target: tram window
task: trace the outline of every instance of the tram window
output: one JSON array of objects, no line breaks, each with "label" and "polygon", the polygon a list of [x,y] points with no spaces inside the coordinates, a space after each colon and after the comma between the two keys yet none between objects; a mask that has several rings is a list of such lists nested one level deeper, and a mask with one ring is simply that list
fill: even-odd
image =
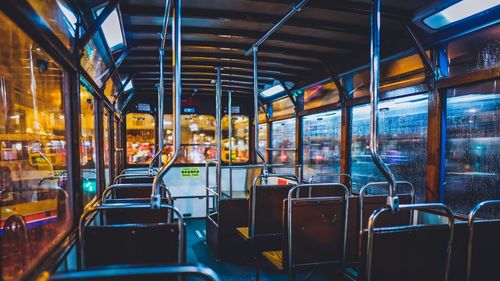
[{"label": "tram window", "polygon": [[277,117],[284,116],[290,114],[294,114],[295,112],[294,106],[290,99],[287,97],[276,101],[272,103],[272,110],[273,114],[272,115],[273,117]]},{"label": "tram window", "polygon": [[319,172],[336,173],[340,173],[340,152],[341,130],[341,110],[336,110],[328,112],[306,116],[303,119],[303,176],[306,179]]},{"label": "tram window", "polygon": [[[232,163],[244,163],[248,162],[249,158],[249,119],[247,116],[239,115],[232,115]],[[229,162],[229,139],[228,141],[229,131],[228,126],[229,120],[229,116],[224,116],[221,121],[222,121],[222,131],[223,135],[222,150],[222,160],[225,164]]]},{"label": "tram window", "polygon": [[449,77],[496,67],[500,65],[500,50],[499,46],[500,40],[500,25],[498,24],[491,27],[451,41],[448,46],[449,72]]},{"label": "tram window", "polygon": [[91,201],[96,196],[96,151],[95,132],[94,130],[95,126],[94,113],[95,105],[93,96],[87,89],[82,86],[80,89],[80,111],[81,116],[80,120],[81,126],[81,146],[80,150],[82,185],[84,197],[84,202],[85,204]]},{"label": "tram window", "polygon": [[116,91],[117,91],[116,88],[113,78],[111,77],[106,81],[106,85],[104,89],[104,94],[108,99],[109,101],[113,102],[115,101]]},{"label": "tram window", "polygon": [[444,186],[444,202],[457,213],[468,214],[472,207],[482,201],[490,199],[500,199],[500,91],[497,86],[500,80],[447,90],[446,135],[446,162]]},{"label": "tram window", "polygon": [[[264,156],[267,162],[269,161],[268,156],[268,154],[266,150],[268,141],[267,127],[268,127],[267,123],[263,123],[259,124],[259,138],[258,147]],[[262,160],[258,157],[257,156],[257,161],[258,163],[262,163]]]},{"label": "tram window", "polygon": [[72,225],[65,177],[66,173],[66,145],[62,82],[63,70],[47,53],[16,26],[4,13],[0,12],[0,92],[0,207],[1,211],[0,226],[0,280],[15,280],[34,267],[53,245],[65,235]]},{"label": "tram window", "polygon": [[149,164],[155,152],[155,121],[152,115],[141,113],[129,113],[126,117],[126,131],[127,145],[126,149],[127,161],[128,164]]},{"label": "tram window", "polygon": [[120,172],[120,167],[122,163],[122,152],[116,150],[117,148],[121,148],[122,146],[119,141],[121,132],[119,130],[119,121],[116,119],[114,119],[113,126],[113,133],[114,143],[115,149],[113,150],[115,162],[114,168],[114,175],[118,175]]},{"label": "tram window", "polygon": [[109,113],[106,107],[103,111],[103,118],[102,122],[103,126],[103,152],[105,175],[104,173],[105,179],[105,184],[107,187],[110,183],[110,156],[109,135],[110,134],[109,127]]},{"label": "tram window", "polygon": [[[428,111],[428,94],[423,94],[382,101],[379,105],[379,151],[384,162],[389,165],[398,180],[405,180],[413,184],[415,188],[417,201],[422,202],[425,198],[425,182]],[[351,172],[353,177],[353,190],[357,191],[368,182],[379,181],[386,181],[373,162],[371,156],[369,147],[370,115],[371,109],[369,105],[353,106],[352,116]]]},{"label": "tram window", "polygon": [[106,70],[106,65],[103,58],[99,52],[95,41],[92,39],[85,47],[83,50],[83,55],[81,59],[81,64],[84,69],[93,79],[98,86],[102,88],[102,84],[101,78]]},{"label": "tram window", "polygon": [[[193,164],[204,163],[206,159],[216,159],[215,124],[215,117],[208,115],[194,115],[181,115],[181,150],[176,163],[189,164]],[[163,161],[170,157],[173,151],[172,143],[173,139],[172,124],[172,115],[165,115],[164,118],[165,134],[164,139],[168,141],[164,145]]]},{"label": "tram window", "polygon": [[[272,122],[272,137],[271,135],[273,149],[295,149],[296,147],[295,135],[296,131],[296,122],[295,118],[292,118],[283,120]],[[280,151],[272,151],[272,164],[285,164],[287,167],[272,169],[280,172],[295,173],[295,168],[293,167],[295,164],[295,151],[287,151],[284,150]]]},{"label": "tram window", "polygon": [[304,91],[304,108],[305,110],[319,107],[326,104],[332,104],[336,103],[340,100],[338,90],[335,86],[333,82],[328,82],[330,83],[320,84],[316,85],[309,88]]},{"label": "tram window", "polygon": [[72,39],[73,39],[75,32],[76,22],[77,18],[71,10],[66,2],[62,0],[47,0],[43,1],[37,0],[28,0],[29,3],[33,8],[44,20],[52,30],[57,37],[61,40],[68,49],[70,48]]}]

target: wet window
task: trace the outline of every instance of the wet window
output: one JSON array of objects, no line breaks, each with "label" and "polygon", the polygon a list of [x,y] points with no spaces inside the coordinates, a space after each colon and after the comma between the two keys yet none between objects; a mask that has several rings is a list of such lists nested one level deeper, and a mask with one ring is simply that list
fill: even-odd
[{"label": "wet window", "polygon": [[[260,152],[264,155],[266,162],[270,161],[268,159],[268,154],[266,150],[268,141],[268,135],[267,133],[268,127],[267,123],[260,123],[259,126],[259,140],[258,145]],[[258,163],[262,163],[262,161],[258,156],[257,159]]]},{"label": "wet window", "polygon": [[103,152],[104,164],[105,174],[104,172],[105,180],[105,187],[109,186],[110,182],[110,153],[109,136],[110,132],[109,127],[109,118],[110,118],[108,110],[104,107],[103,113],[103,117],[102,121],[103,127]]},{"label": "wet window", "polygon": [[[379,102],[379,152],[382,158],[394,173],[398,181],[408,181],[414,186],[417,197],[417,201],[421,202],[425,200],[426,150],[427,140],[428,106],[428,95],[416,95]],[[370,115],[371,109],[369,105],[353,106],[352,115],[351,171],[353,178],[353,190],[358,191],[365,184],[375,181],[386,181],[373,162],[371,156],[369,147]]]},{"label": "wet window", "polygon": [[80,62],[83,68],[90,76],[94,80],[98,87],[102,87],[103,83],[102,81],[106,74],[106,64],[102,56],[99,52],[99,50],[95,40],[98,36],[96,35],[83,49],[83,55]]},{"label": "wet window", "polygon": [[155,152],[155,120],[152,115],[141,113],[129,113],[126,117],[126,148],[127,164],[149,164]]},{"label": "wet window", "polygon": [[[232,115],[232,136],[231,140],[232,144],[231,149],[232,154],[231,161],[233,163],[244,163],[248,162],[249,158],[249,119],[247,116],[239,115]],[[224,116],[221,121],[222,121],[222,132],[223,136],[222,149],[222,160],[225,164],[229,162],[229,128],[228,130],[229,116]]]},{"label": "wet window", "polygon": [[295,112],[294,106],[290,99],[287,97],[276,101],[272,103],[272,116],[275,117],[286,116],[284,115],[294,114]]},{"label": "wet window", "polygon": [[4,14],[0,11],[0,181],[0,280],[15,280],[34,267],[41,257],[65,235],[72,225],[69,200],[67,194],[65,121],[62,84],[63,70],[51,57],[25,34]]},{"label": "wet window", "polygon": [[80,112],[81,116],[80,120],[81,128],[81,136],[80,150],[82,182],[82,185],[84,197],[84,204],[89,202],[96,196],[96,154],[95,127],[95,103],[93,95],[86,88],[82,86],[80,90]]},{"label": "wet window", "polygon": [[278,172],[295,173],[295,169],[294,167],[295,163],[296,145],[295,137],[296,131],[296,119],[294,118],[287,119],[273,122],[272,125],[272,137],[271,135],[272,142],[272,149],[276,149],[276,151],[272,151],[272,164],[284,164],[288,167],[284,168],[274,168],[273,170]]},{"label": "wet window", "polygon": [[462,214],[468,214],[472,207],[482,201],[489,199],[500,199],[500,92],[497,85],[500,80],[470,86],[451,89],[447,90],[446,137],[446,162],[444,192],[444,202],[456,212]]},{"label": "wet window", "polygon": [[313,175],[317,173],[340,173],[340,152],[341,130],[341,110],[336,110],[328,112],[306,116],[303,119],[303,173],[304,179],[308,179]]}]

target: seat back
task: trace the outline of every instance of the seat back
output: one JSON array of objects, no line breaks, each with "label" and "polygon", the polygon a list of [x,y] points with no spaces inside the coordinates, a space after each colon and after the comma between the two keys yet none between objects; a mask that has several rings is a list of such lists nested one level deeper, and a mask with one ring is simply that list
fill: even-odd
[{"label": "seat back", "polygon": [[[147,224],[162,223],[168,221],[173,221],[173,213],[171,210],[163,208],[159,209],[145,209],[109,209],[101,211],[104,219],[103,223],[107,225],[126,224]],[[106,204],[123,203],[149,203],[149,199],[110,199],[106,200]],[[168,204],[170,200],[163,198],[160,200],[164,203]]]},{"label": "seat back", "polygon": [[[132,225],[115,225],[93,226],[86,226],[84,232],[83,251],[84,267],[92,267],[109,265],[130,264],[138,265],[147,264],[178,264],[179,230],[177,223],[163,223],[147,225],[142,224]],[[185,243],[183,247],[185,252]]]},{"label": "seat back", "polygon": [[341,261],[343,256],[344,232],[345,214],[346,202],[344,197],[323,197],[321,198],[308,198],[292,199],[291,222],[291,245],[292,250],[291,261],[289,261],[288,204],[288,199],[284,201],[283,206],[283,264],[284,268],[294,267],[304,265],[329,263]]},{"label": "seat back", "polygon": [[[420,225],[416,226],[404,226],[375,229],[373,235],[372,266],[370,281],[399,281],[403,280],[408,281],[441,281],[445,280],[445,275],[449,230],[447,225]],[[362,231],[362,238],[363,244],[361,258],[360,278],[357,280],[366,280],[367,238],[367,230]]]},{"label": "seat back", "polygon": [[292,185],[256,185],[255,189],[251,189],[249,204],[249,233],[253,233],[255,237],[258,236],[282,234],[282,203],[285,198],[287,198],[289,190],[292,188]]}]

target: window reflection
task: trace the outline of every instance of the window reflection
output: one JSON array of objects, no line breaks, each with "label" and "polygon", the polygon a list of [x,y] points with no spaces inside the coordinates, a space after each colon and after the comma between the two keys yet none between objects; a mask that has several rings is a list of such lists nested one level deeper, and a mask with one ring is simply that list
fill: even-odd
[{"label": "window reflection", "polygon": [[296,122],[295,118],[292,118],[283,120],[272,122],[272,149],[284,149],[280,151],[273,151],[271,155],[272,155],[272,164],[284,164],[291,167],[283,168],[274,168],[275,171],[290,173],[295,173],[295,168],[293,167],[295,164],[295,151],[287,151],[287,149],[295,149],[296,147],[295,137],[296,129]]},{"label": "window reflection", "polygon": [[0,108],[0,263],[0,280],[15,280],[34,266],[47,251],[59,241],[71,226],[71,218],[66,188],[66,151],[65,124],[62,89],[62,80],[63,70],[38,46],[0,11]]},{"label": "window reflection", "polygon": [[306,116],[303,119],[303,176],[306,179],[317,173],[340,173],[340,152],[341,130],[341,110],[336,110],[328,112]]},{"label": "window reflection", "polygon": [[[231,137],[232,145],[232,163],[244,163],[248,162],[249,158],[249,119],[247,116],[239,115],[232,115],[232,139]],[[229,116],[224,116],[221,121],[222,121],[222,132],[223,136],[222,149],[222,160],[225,164],[229,162],[229,139],[228,141],[229,133]]]},{"label": "window reflection", "polygon": [[[258,145],[260,152],[264,155],[266,162],[269,162],[268,155],[266,149],[268,146],[267,141],[268,143],[268,132],[267,134],[268,127],[267,123],[260,123],[259,126],[259,140]],[[258,157],[257,156],[257,161],[258,163],[262,163],[262,160]]]},{"label": "window reflection", "polygon": [[[422,202],[425,198],[425,183],[427,132],[428,108],[428,99],[426,95],[417,95],[384,101],[379,103],[379,151],[384,162],[389,165],[398,180],[408,181],[414,185],[416,192],[416,200]],[[386,181],[373,162],[370,154],[369,143],[370,114],[371,110],[370,105],[353,106],[352,117],[351,171],[353,178],[353,190],[357,191],[368,182],[379,181]]]},{"label": "window reflection", "polygon": [[76,18],[67,4],[64,0],[46,0],[42,1],[38,0],[27,0],[33,8],[44,20],[52,30],[57,37],[63,42],[68,49],[69,49],[71,45],[71,41],[74,36],[75,29],[76,23]]},{"label": "window reflection", "polygon": [[444,189],[444,200],[456,213],[467,214],[473,206],[482,201],[489,199],[500,199],[500,93],[497,86],[498,80],[471,86],[452,89],[447,90],[446,136],[446,169]]},{"label": "window reflection", "polygon": [[141,113],[129,113],[126,117],[126,131],[127,145],[126,149],[127,161],[128,164],[148,164],[154,155],[155,149],[155,121],[152,115]]},{"label": "window reflection", "polygon": [[94,117],[94,111],[95,107],[93,95],[83,86],[80,89],[80,112],[81,116],[80,120],[81,126],[81,140],[80,149],[82,185],[84,197],[84,202],[85,204],[91,201],[96,196],[96,166],[95,162],[96,158],[96,147],[94,126],[95,122]]}]

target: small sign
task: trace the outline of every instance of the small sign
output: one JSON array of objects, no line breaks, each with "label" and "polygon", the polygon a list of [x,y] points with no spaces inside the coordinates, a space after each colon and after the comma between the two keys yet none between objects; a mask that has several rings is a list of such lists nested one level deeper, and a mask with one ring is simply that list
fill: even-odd
[{"label": "small sign", "polygon": [[184,167],[180,169],[181,175],[181,177],[186,178],[192,178],[199,177],[200,175],[200,168],[196,167]]},{"label": "small sign", "polygon": [[150,105],[149,104],[139,103],[137,106],[137,108],[139,111],[148,112],[151,110],[150,107]]},{"label": "small sign", "polygon": [[190,114],[195,114],[196,112],[195,108],[193,107],[186,107],[183,109],[183,113]]},{"label": "small sign", "polygon": [[240,107],[238,106],[232,106],[231,109],[232,113],[235,114],[239,114],[240,112]]}]

